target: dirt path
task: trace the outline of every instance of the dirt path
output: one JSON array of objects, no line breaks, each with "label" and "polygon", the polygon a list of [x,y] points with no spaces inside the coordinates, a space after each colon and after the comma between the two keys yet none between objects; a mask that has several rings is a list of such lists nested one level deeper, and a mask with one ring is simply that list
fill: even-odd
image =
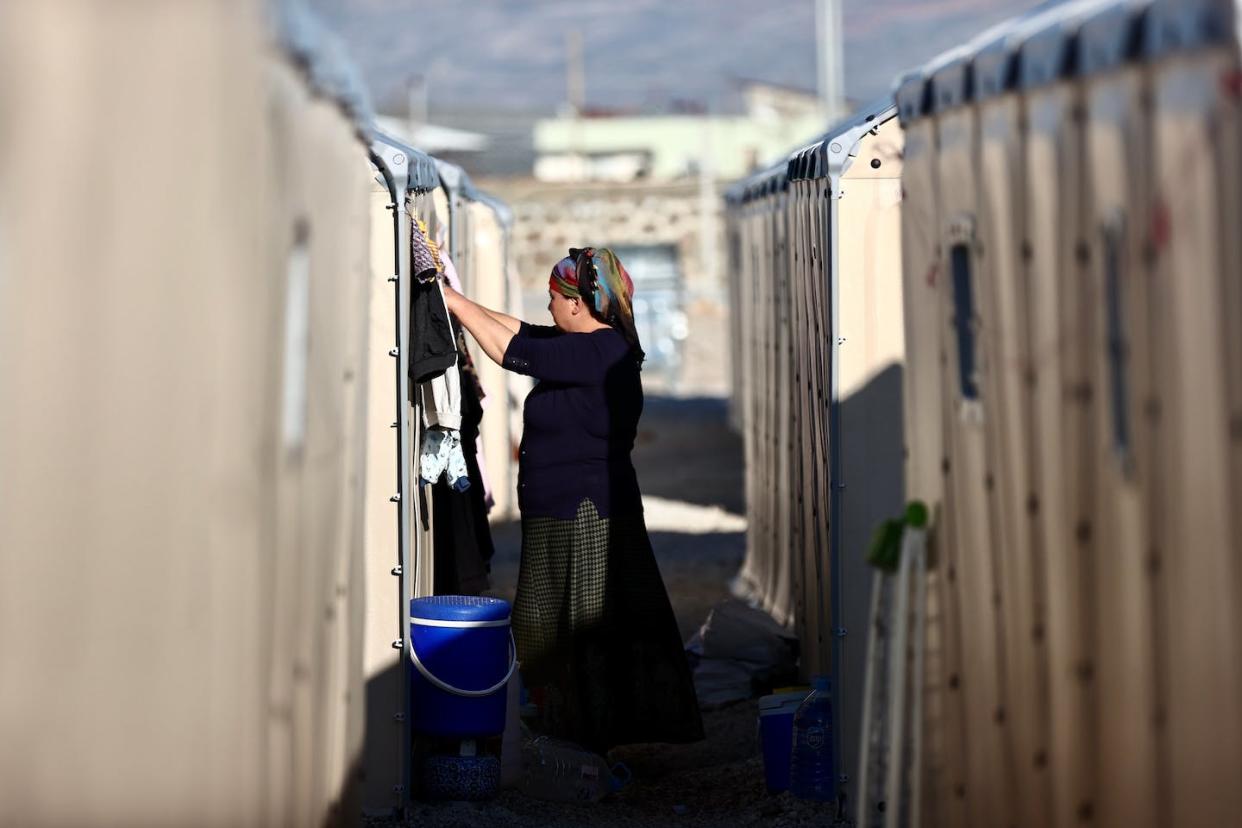
[{"label": "dirt path", "polygon": [[[734,826],[747,825],[792,826],[832,824],[823,806],[766,794],[756,732],[756,703],[750,700],[703,713],[707,740],[690,746],[640,745],[616,749],[612,758],[627,763],[635,778],[624,790],[594,805],[568,805],[532,800],[514,791],[506,791],[488,803],[417,803],[409,824],[447,828],[483,826]],[[724,401],[650,399],[645,412],[635,454],[653,544],[684,640],[698,628],[713,605],[729,596],[728,583],[741,565],[745,550],[742,440],[727,427]],[[494,526],[497,554],[493,564],[494,594],[511,600],[516,580],[521,530],[515,522]]]}]

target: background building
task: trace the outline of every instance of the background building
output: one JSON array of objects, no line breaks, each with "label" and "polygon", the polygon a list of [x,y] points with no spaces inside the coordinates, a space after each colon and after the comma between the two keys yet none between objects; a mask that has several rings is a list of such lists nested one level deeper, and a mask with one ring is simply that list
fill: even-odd
[{"label": "background building", "polygon": [[649,392],[677,395],[726,395],[730,377],[725,336],[728,314],[719,187],[785,155],[790,147],[820,134],[826,125],[824,110],[815,93],[757,82],[744,82],[739,88],[743,111],[716,115],[693,111],[693,105],[681,104],[681,111],[658,114],[579,111],[571,106],[563,116],[537,120],[533,125],[533,168],[524,176],[483,180],[481,185],[509,202],[515,213],[514,260],[520,274],[526,318],[543,319],[549,269],[571,247],[586,244],[613,247],[636,282],[635,313],[648,359],[644,379]]}]

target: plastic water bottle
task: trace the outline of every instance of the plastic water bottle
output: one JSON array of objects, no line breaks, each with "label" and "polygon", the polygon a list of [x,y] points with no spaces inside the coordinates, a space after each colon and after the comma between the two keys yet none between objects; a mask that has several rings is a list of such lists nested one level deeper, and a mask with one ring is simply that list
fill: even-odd
[{"label": "plastic water bottle", "polygon": [[590,803],[597,801],[609,793],[620,789],[629,779],[629,770],[620,762],[611,769],[602,757],[571,743],[543,736],[522,746],[522,776],[518,787],[524,794],[533,798],[552,801]]},{"label": "plastic water bottle", "polygon": [[797,798],[824,801],[836,801],[838,788],[833,761],[831,683],[829,678],[821,675],[812,678],[813,690],[799,706],[794,717],[790,776],[791,790]]}]

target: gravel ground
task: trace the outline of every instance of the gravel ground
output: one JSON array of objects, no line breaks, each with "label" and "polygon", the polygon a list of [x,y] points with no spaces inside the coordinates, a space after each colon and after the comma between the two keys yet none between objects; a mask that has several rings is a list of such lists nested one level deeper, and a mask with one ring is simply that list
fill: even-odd
[{"label": "gravel ground", "polygon": [[[593,805],[554,803],[531,799],[509,789],[487,803],[415,803],[407,824],[437,828],[474,828],[478,826],[770,826],[784,828],[833,824],[829,807],[766,793],[757,739],[757,703],[750,700],[703,712],[707,739],[691,746],[639,745],[616,748],[609,759],[626,763],[635,777],[626,788]],[[648,527],[684,640],[696,631],[713,605],[730,596],[728,584],[741,565],[745,550],[742,440],[727,428],[724,401],[649,399],[634,455],[645,497]],[[514,522],[494,526],[497,555],[493,563],[493,594],[512,599],[520,548],[520,527]],[[396,821],[369,820],[371,826],[396,826]]]},{"label": "gravel ground", "polygon": [[[830,809],[822,804],[796,800],[787,793],[775,796],[766,793],[756,737],[756,702],[748,701],[704,713],[708,738],[703,742],[688,746],[642,745],[616,749],[611,758],[625,762],[634,773],[634,779],[625,789],[592,805],[553,803],[528,798],[513,790],[504,791],[494,800],[484,803],[416,803],[407,824],[435,828],[474,828],[478,826],[512,826],[522,828],[541,826],[599,826],[607,828],[667,826],[770,826],[774,828],[834,825]],[[395,821],[373,821],[369,826],[395,826]]]}]

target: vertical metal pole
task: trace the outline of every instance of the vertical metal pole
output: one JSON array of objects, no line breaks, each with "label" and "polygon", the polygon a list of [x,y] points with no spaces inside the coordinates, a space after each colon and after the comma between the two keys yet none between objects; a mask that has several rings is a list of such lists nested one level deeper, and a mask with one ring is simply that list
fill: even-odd
[{"label": "vertical metal pole", "polygon": [[410,726],[412,716],[408,670],[411,643],[410,636],[408,573],[413,574],[411,564],[411,515],[413,491],[410,485],[411,467],[409,405],[409,328],[411,220],[409,212],[408,174],[402,178],[402,185],[394,204],[397,243],[396,332],[398,355],[396,361],[396,403],[398,478],[398,524],[400,577],[399,612],[401,655],[399,667],[402,717],[401,757],[398,765],[401,769],[400,800],[403,817],[408,805],[412,770],[410,766],[412,748]]},{"label": "vertical metal pole", "polygon": [[830,612],[833,631],[832,664],[833,696],[833,748],[842,785],[849,779],[841,765],[844,757],[841,747],[841,715],[846,683],[842,674],[843,652],[847,631],[842,627],[843,610],[842,559],[843,551],[843,494],[845,485],[842,468],[841,412],[839,378],[840,369],[839,248],[838,208],[835,203],[840,197],[840,173],[829,175],[830,188],[824,203],[829,234],[825,262],[828,269],[830,308],[830,335],[831,339],[829,420],[830,498],[830,574],[832,595]]},{"label": "vertical metal pole", "polygon": [[400,699],[393,715],[394,725],[400,729],[397,784],[395,788],[399,810],[403,818],[408,807],[411,776],[411,715],[408,676],[409,652],[409,585],[411,554],[409,422],[407,401],[409,396],[408,362],[410,242],[409,189],[409,159],[404,152],[383,143],[373,145],[373,161],[379,169],[388,187],[393,218],[394,259],[395,273],[388,278],[394,284],[394,301],[395,347],[389,351],[394,358],[397,473],[397,493],[390,498],[397,507],[398,559],[393,570],[398,582],[398,635],[392,645],[402,653],[397,665]]}]

